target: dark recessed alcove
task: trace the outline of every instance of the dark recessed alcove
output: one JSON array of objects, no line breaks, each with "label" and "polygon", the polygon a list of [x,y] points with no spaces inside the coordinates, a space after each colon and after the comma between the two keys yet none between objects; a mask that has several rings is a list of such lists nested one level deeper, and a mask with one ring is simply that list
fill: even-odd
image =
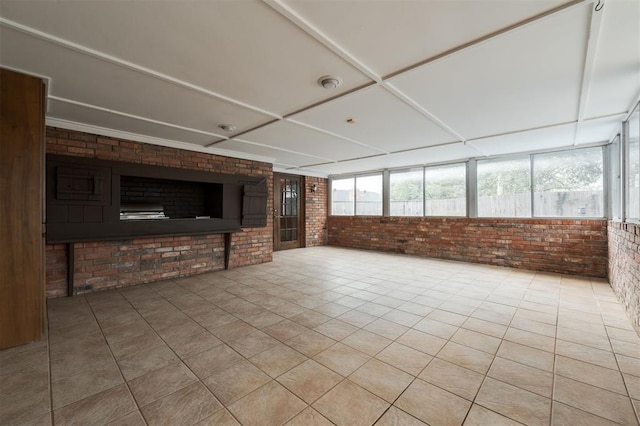
[{"label": "dark recessed alcove", "polygon": [[207,216],[214,218],[222,218],[223,206],[223,184],[152,178],[122,175],[120,179],[120,205],[134,204],[138,205],[153,204],[161,206],[165,215],[170,219],[193,218]]}]

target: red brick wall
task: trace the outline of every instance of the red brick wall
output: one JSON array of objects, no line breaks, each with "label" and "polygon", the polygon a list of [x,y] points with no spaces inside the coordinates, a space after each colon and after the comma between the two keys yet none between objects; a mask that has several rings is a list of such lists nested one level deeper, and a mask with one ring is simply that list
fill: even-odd
[{"label": "red brick wall", "polygon": [[[306,246],[309,247],[327,245],[327,223],[328,201],[328,180],[323,178],[311,177],[306,177],[305,188],[306,194],[305,207],[306,221],[305,225],[306,229]],[[310,189],[313,185],[317,185],[317,189],[315,193],[311,193]]]},{"label": "red brick wall", "polygon": [[609,256],[608,261],[609,282],[633,322],[636,328],[640,333],[640,225],[636,224],[615,222],[609,222],[608,231]]},{"label": "red brick wall", "polygon": [[[75,244],[74,286],[78,292],[143,283],[171,277],[184,276],[223,269],[223,235],[215,234],[202,236],[169,237]],[[47,131],[46,149],[48,153],[182,168],[259,177],[266,177],[269,189],[268,203],[272,206],[273,182],[272,164],[171,148],[49,127]],[[272,217],[268,215],[267,227],[245,229],[240,233],[233,234],[230,268],[272,261]],[[66,295],[67,260],[64,244],[46,246],[47,296],[54,297]]]},{"label": "red brick wall", "polygon": [[543,271],[599,277],[607,277],[607,222],[603,220],[570,220],[445,218],[373,217],[329,216],[329,245],[397,252],[422,256]]}]

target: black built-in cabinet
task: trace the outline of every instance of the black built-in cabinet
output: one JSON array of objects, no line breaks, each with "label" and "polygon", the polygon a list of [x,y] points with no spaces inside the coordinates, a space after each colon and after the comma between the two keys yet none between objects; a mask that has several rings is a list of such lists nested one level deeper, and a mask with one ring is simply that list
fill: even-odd
[{"label": "black built-in cabinet", "polygon": [[[56,155],[46,155],[46,234],[48,243],[64,243],[88,241],[117,240],[145,237],[190,235],[237,232],[246,227],[263,227],[267,225],[267,199],[268,191],[266,179],[168,167]],[[121,205],[161,205],[168,219],[120,220]]]}]

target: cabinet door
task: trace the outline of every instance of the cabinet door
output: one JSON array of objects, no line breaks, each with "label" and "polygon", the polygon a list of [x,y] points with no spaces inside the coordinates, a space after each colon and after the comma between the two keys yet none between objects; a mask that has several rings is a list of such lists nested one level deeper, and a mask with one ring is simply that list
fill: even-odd
[{"label": "cabinet door", "polygon": [[44,127],[43,100],[43,80],[4,69],[0,70],[0,253],[0,349],[18,345],[40,339],[44,318],[44,266],[43,261],[42,190]]}]

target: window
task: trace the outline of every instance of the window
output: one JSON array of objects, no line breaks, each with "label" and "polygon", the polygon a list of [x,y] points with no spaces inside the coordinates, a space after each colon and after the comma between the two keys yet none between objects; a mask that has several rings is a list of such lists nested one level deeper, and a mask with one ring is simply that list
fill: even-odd
[{"label": "window", "polygon": [[631,220],[636,221],[640,221],[640,107],[637,107],[630,117],[627,124],[628,134],[626,168],[626,217]]},{"label": "window", "polygon": [[425,170],[425,181],[424,185],[425,197],[425,214],[428,216],[466,216],[466,164],[453,164],[448,165],[435,167],[427,167]]},{"label": "window", "polygon": [[534,217],[604,217],[603,182],[603,156],[601,147],[533,155]]},{"label": "window", "polygon": [[354,215],[355,211],[354,209],[355,193],[355,182],[354,178],[347,178],[345,179],[336,179],[332,180],[331,213],[333,215]]},{"label": "window", "polygon": [[356,176],[356,200],[355,215],[382,215],[382,186],[383,188],[382,174],[375,174],[377,175],[361,176]]},{"label": "window", "polygon": [[523,157],[516,157],[504,159],[477,161],[477,181],[478,197],[477,208],[479,217],[531,217],[531,197],[530,186],[531,182],[530,169],[530,158],[528,155]]},{"label": "window", "polygon": [[609,146],[609,184],[610,196],[609,200],[611,204],[610,207],[610,217],[616,219],[621,219],[622,215],[621,202],[621,193],[622,189],[620,160],[621,140],[620,133],[612,141],[612,142]]},{"label": "window", "polygon": [[390,172],[390,216],[423,216],[424,208],[423,198],[424,194],[423,187],[423,168],[406,171]]}]

